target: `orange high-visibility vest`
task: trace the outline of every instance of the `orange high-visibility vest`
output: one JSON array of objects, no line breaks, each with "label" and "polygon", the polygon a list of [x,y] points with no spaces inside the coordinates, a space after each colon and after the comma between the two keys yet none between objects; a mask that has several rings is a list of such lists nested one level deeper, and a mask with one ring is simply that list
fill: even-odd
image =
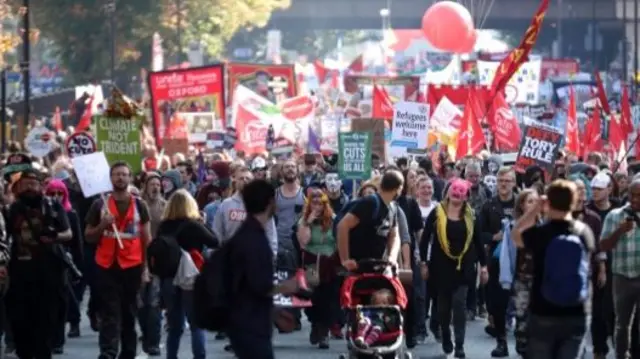
[{"label": "orange high-visibility vest", "polygon": [[103,202],[103,208],[102,213],[104,213],[104,207],[106,204],[109,213],[115,217],[114,222],[123,245],[122,249],[119,247],[116,235],[111,227],[104,231],[98,243],[95,258],[97,265],[103,268],[110,268],[116,260],[121,269],[125,269],[137,266],[143,264],[143,259],[144,251],[140,234],[141,225],[139,212],[136,199],[132,195],[130,204],[126,214],[122,216],[117,209],[115,201],[110,194],[105,205]]}]

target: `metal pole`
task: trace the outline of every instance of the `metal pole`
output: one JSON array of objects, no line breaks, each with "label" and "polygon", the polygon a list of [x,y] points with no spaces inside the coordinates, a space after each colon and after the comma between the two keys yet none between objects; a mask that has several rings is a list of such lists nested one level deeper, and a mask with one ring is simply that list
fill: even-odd
[{"label": "metal pole", "polygon": [[557,30],[557,36],[558,54],[558,58],[562,58],[563,56],[563,0],[558,0],[558,7]]},{"label": "metal pole", "polygon": [[0,74],[0,89],[1,93],[0,102],[1,111],[0,116],[0,142],[1,152],[5,153],[7,146],[6,147],[7,140],[6,136],[7,122],[6,93],[7,89],[6,76],[6,70],[3,69]]},{"label": "metal pole", "polygon": [[114,86],[116,85],[115,81],[116,61],[116,27],[115,20],[116,4],[115,0],[112,0],[107,6],[107,10],[109,15],[110,27],[110,77],[111,85]]},{"label": "metal pole", "polygon": [[640,42],[638,37],[638,33],[639,29],[638,26],[639,4],[638,0],[634,0],[634,12],[633,16],[634,22],[634,60],[634,69],[633,78],[635,79],[638,73],[639,67],[639,60]]},{"label": "metal pole", "polygon": [[626,82],[629,74],[628,69],[628,49],[627,42],[628,38],[627,33],[627,24],[628,26],[627,17],[627,8],[628,0],[623,0],[622,16],[623,28],[623,35],[622,52],[623,56],[622,57],[623,61],[622,65],[623,75],[622,79]]},{"label": "metal pole", "polygon": [[178,49],[176,58],[178,66],[179,65],[180,65],[182,61],[182,6],[182,1],[180,0],[176,0],[177,14],[177,43]]},{"label": "metal pole", "polygon": [[592,28],[591,35],[592,57],[592,65],[593,67],[592,71],[595,71],[596,68],[598,68],[597,59],[597,30],[597,0],[592,0]]},{"label": "metal pole", "polygon": [[23,38],[23,60],[20,65],[22,72],[24,90],[24,118],[25,124],[30,123],[30,114],[31,110],[30,103],[30,95],[31,91],[30,86],[30,15],[29,17],[30,9],[30,0],[23,0],[24,13],[23,18],[23,31],[24,29]]}]

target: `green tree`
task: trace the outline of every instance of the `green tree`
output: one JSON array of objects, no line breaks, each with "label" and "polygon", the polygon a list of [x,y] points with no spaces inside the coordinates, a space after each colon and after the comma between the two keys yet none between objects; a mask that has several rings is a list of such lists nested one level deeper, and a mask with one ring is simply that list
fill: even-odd
[{"label": "green tree", "polygon": [[185,11],[188,19],[185,25],[185,46],[192,41],[200,41],[208,55],[213,58],[220,58],[223,54],[227,44],[240,29],[262,28],[267,25],[273,11],[288,8],[292,0],[190,0],[185,2]]},{"label": "green tree", "polygon": [[[209,56],[216,57],[221,55],[228,40],[240,29],[266,26],[273,10],[286,8],[291,4],[289,0],[115,0],[116,69],[121,78],[138,73],[140,67],[146,68],[150,65],[152,36],[156,31],[162,36],[167,60],[186,48],[192,41],[202,41],[205,50]],[[105,7],[113,0],[31,0],[32,18],[44,37],[55,42],[58,56],[74,83],[106,79],[110,70],[111,38],[110,16]],[[178,49],[178,22],[181,30],[183,49]]]}]

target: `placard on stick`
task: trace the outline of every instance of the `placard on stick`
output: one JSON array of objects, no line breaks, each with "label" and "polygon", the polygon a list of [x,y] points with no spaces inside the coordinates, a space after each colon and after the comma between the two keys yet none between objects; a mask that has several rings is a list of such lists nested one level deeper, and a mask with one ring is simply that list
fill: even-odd
[{"label": "placard on stick", "polygon": [[524,135],[521,141],[519,152],[514,167],[519,172],[524,173],[527,167],[536,165],[544,169],[548,173],[552,173],[554,166],[557,154],[559,150],[563,134],[555,128],[548,126],[529,125],[525,128]]},{"label": "placard on stick", "polygon": [[87,155],[75,157],[71,159],[77,178],[85,198],[89,198],[96,195],[113,191],[112,183],[110,177],[110,168],[106,158],[103,152],[95,152]]}]

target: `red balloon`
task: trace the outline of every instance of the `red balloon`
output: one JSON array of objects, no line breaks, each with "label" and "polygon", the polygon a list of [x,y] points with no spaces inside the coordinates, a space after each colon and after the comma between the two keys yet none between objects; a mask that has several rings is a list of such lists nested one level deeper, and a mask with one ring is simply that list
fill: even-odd
[{"label": "red balloon", "polygon": [[456,52],[467,44],[471,35],[474,30],[473,20],[468,10],[461,4],[451,1],[441,1],[432,5],[425,13],[422,20],[422,30],[427,40],[435,47],[444,51]]},{"label": "red balloon", "polygon": [[477,30],[472,30],[472,31],[469,35],[469,36],[464,43],[460,48],[453,51],[454,53],[463,54],[470,53],[474,50],[478,35]]}]

